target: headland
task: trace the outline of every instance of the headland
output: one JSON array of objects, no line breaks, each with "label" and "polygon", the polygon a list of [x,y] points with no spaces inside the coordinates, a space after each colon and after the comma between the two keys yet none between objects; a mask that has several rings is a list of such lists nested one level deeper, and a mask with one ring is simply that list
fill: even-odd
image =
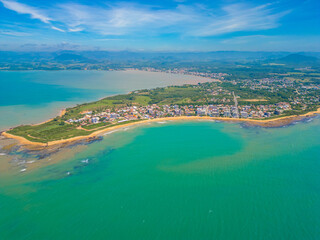
[{"label": "headland", "polygon": [[212,120],[232,122],[238,122],[265,127],[276,127],[286,125],[298,120],[320,113],[320,107],[317,101],[311,101],[316,97],[313,92],[308,93],[310,98],[303,98],[304,102],[297,104],[297,97],[279,92],[283,89],[279,87],[277,95],[273,92],[269,93],[252,90],[243,86],[235,88],[234,84],[218,81],[199,83],[200,84],[188,84],[181,86],[172,86],[160,88],[131,91],[127,94],[116,95],[107,97],[94,102],[86,103],[62,110],[59,116],[44,122],[32,125],[22,125],[8,130],[2,133],[4,137],[18,140],[20,145],[30,148],[42,148],[62,144],[68,144],[78,141],[94,139],[104,133],[125,127],[160,121],[179,121]]}]

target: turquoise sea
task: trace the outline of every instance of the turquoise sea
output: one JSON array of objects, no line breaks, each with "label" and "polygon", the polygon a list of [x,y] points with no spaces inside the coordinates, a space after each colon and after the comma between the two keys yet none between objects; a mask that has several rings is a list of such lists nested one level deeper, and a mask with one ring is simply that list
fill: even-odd
[{"label": "turquoise sea", "polygon": [[[195,121],[177,122],[165,121],[125,128],[104,135],[102,140],[89,144],[70,147],[56,154],[28,165],[40,163],[38,168],[24,172],[14,171],[0,173],[0,240],[41,239],[51,240],[64,239],[173,239],[272,240],[285,239],[308,240],[320,239],[320,116],[280,128],[248,127],[242,124],[210,121]],[[185,80],[172,80],[171,76],[166,82],[148,80],[148,73],[139,73],[130,79],[142,79],[139,86],[128,80],[126,84],[113,81],[109,83],[105,74],[116,74],[120,82],[122,74],[130,74],[126,72],[83,72],[93,79],[89,84],[81,72],[66,72],[72,81],[64,81],[63,72],[0,72],[1,80],[10,78],[14,81],[22,81],[26,89],[31,89],[30,84],[45,93],[43,96],[34,90],[32,96],[26,97],[29,92],[18,88],[20,94],[16,100],[8,94],[0,109],[22,109],[27,117],[30,109],[43,117],[51,110],[49,106],[68,103],[72,104],[83,99],[97,98],[98,94],[104,95],[150,87]],[[35,117],[21,119],[18,114],[14,123],[26,120],[35,121]],[[28,161],[30,156],[23,152],[14,153]],[[0,169],[8,157],[0,154]],[[5,83],[11,93],[15,86],[9,81]],[[8,124],[1,113],[0,124]],[[43,100],[38,105],[37,98]]]},{"label": "turquoise sea", "polygon": [[0,178],[0,239],[225,239],[298,239],[320,239],[320,117],[308,122],[301,122],[288,127],[268,129],[237,124],[199,121],[195,122],[162,122],[124,129],[104,136],[103,140],[89,145],[82,151],[58,163],[29,172],[17,174]]}]

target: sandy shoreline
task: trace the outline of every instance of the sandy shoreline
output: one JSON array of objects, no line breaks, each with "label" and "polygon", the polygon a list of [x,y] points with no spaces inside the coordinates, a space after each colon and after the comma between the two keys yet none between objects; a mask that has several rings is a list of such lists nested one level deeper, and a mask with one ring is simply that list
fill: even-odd
[{"label": "sandy shoreline", "polygon": [[[240,119],[221,117],[211,117],[187,116],[175,117],[159,118],[124,124],[103,129],[95,131],[89,135],[85,136],[80,136],[67,139],[58,140],[45,143],[33,142],[28,140],[23,137],[10,134],[11,133],[4,132],[1,134],[5,137],[13,139],[18,140],[20,145],[28,146],[41,147],[45,147],[62,144],[68,144],[76,141],[85,140],[96,137],[104,133],[131,126],[144,124],[153,122],[166,121],[181,121],[204,120],[214,120],[230,122],[244,122],[253,125],[261,126],[266,127],[274,127],[286,125],[296,120],[300,120],[306,117],[310,117],[316,114],[320,114],[320,108],[316,111],[311,112],[301,115],[295,115],[283,117],[278,118],[274,119],[258,120],[254,119]],[[60,116],[64,114],[66,110],[61,110]]]},{"label": "sandy shoreline", "polygon": [[[51,118],[45,121],[39,123],[33,124],[31,124],[31,126],[35,126],[40,125],[51,121],[56,117],[52,117],[54,118]],[[62,111],[61,109],[58,116],[61,117],[66,113],[66,109],[62,109]]]}]

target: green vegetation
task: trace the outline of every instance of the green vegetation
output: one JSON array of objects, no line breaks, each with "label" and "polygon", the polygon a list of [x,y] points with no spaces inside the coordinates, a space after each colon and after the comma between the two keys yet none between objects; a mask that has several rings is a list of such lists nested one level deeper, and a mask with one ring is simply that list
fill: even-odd
[{"label": "green vegetation", "polygon": [[[249,88],[244,88],[240,86],[242,85],[235,85],[228,83],[223,83],[222,86],[232,91],[234,91],[236,95],[240,96],[240,98],[239,102],[244,103],[240,101],[242,100],[240,99],[260,99],[262,98],[268,100],[262,103],[265,104],[274,104],[278,102],[281,102],[286,101],[292,96],[294,96],[295,92],[294,94],[295,89],[290,88],[286,88],[279,91],[271,92],[265,89],[257,89],[253,90]],[[258,102],[257,102],[256,104],[262,104]]]},{"label": "green vegetation", "polygon": [[88,130],[92,130],[103,127],[104,126],[110,125],[112,123],[106,122],[100,122],[102,123],[94,124],[92,124],[83,126],[81,127]]},{"label": "green vegetation", "polygon": [[184,85],[186,86],[178,86],[163,88],[158,88],[150,91],[150,96],[151,100],[148,104],[155,104],[164,105],[177,104],[177,102],[185,101],[188,102],[194,102],[198,100],[199,98],[203,97],[201,89],[188,85]]},{"label": "green vegetation", "polygon": [[31,141],[45,143],[51,141],[65,139],[74,137],[79,136],[84,136],[89,135],[93,131],[88,131],[76,129],[76,126],[71,125],[66,123],[62,121],[57,121],[53,120],[43,124],[33,126],[29,125],[24,126],[20,126],[8,131],[8,133],[23,137]]},{"label": "green vegetation", "polygon": [[162,105],[169,104],[174,104],[196,102],[202,96],[203,92],[200,88],[196,88],[191,85],[185,85],[183,86],[174,86],[163,88],[158,88],[150,90],[142,90],[136,91],[132,93],[114,96],[108,97],[95,102],[82,104],[72,108],[67,109],[66,113],[61,119],[66,120],[72,118],[79,117],[83,112],[90,111],[96,112],[102,111],[106,109],[114,109],[126,106],[131,106],[136,105],[141,106],[145,106],[149,104],[158,104]]}]

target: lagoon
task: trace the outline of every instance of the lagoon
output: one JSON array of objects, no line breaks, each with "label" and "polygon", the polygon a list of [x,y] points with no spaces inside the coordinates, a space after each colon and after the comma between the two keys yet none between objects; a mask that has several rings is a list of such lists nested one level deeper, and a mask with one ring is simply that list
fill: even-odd
[{"label": "lagoon", "polygon": [[199,82],[205,82],[210,80],[205,78],[193,76],[155,72],[135,71],[69,71],[0,71],[0,82],[1,86],[0,103],[0,131],[17,125],[24,124],[38,123],[58,115],[60,110],[64,108],[74,106],[81,103],[93,101],[107,96],[124,93],[135,90],[149,88],[162,87],[170,85],[181,85],[187,83],[195,84]]}]

